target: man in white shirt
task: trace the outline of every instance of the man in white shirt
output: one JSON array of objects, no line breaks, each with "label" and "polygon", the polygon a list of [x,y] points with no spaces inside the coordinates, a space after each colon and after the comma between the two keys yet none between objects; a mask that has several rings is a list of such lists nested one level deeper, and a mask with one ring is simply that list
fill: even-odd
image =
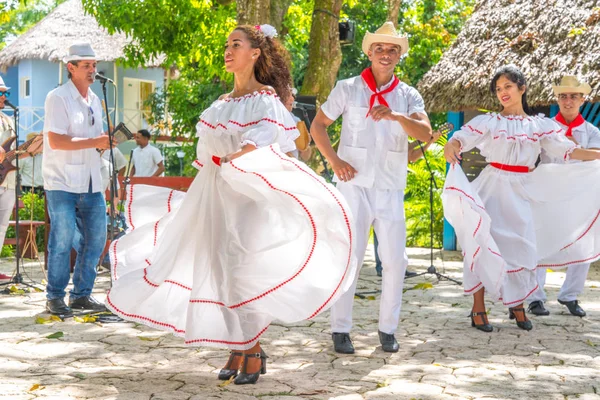
[{"label": "man in white shirt", "polygon": [[[9,171],[0,184],[0,246],[4,241],[9,222],[14,209],[16,199],[15,188],[15,171]],[[9,149],[16,149],[16,135],[13,118],[0,111],[0,144],[5,143],[8,139],[15,138]],[[10,94],[10,87],[6,86],[2,77],[0,77],[0,110],[5,108],[7,99]],[[19,155],[20,161],[36,152],[40,149],[37,143],[33,143],[25,150],[26,152]],[[4,148],[0,146],[0,163],[5,161],[6,152]],[[0,280],[10,279],[10,277],[4,274],[0,274]],[[7,163],[11,164],[7,159]],[[14,167],[14,160],[12,164]]]},{"label": "man in white shirt", "polygon": [[[99,150],[109,149],[109,138],[103,131],[102,109],[100,100],[90,89],[96,73],[96,56],[89,43],[78,43],[70,46],[68,56],[64,59],[68,72],[69,79],[67,83],[51,91],[46,98],[45,108],[43,167],[44,184],[48,211],[51,223],[48,246],[48,280],[46,309],[54,315],[72,316],[72,309],[83,309],[95,311],[104,310],[104,305],[91,296],[96,274],[96,267],[106,241],[106,207],[103,192],[101,171],[102,163]],[[78,253],[73,276],[73,288],[70,292],[69,307],[64,302],[65,291],[70,279],[70,255],[75,231],[80,232],[81,236],[75,247]]]},{"label": "man in white shirt", "polygon": [[[591,85],[580,81],[574,76],[565,75],[558,86],[553,85],[553,89],[558,101],[559,113],[553,118],[565,131],[565,135],[583,148],[596,150],[600,150],[600,130],[592,124],[584,119],[579,110],[585,101],[585,97],[592,91]],[[566,277],[558,295],[558,302],[566,306],[572,315],[582,317],[587,314],[578,304],[577,296],[582,293],[590,266],[589,262],[567,266]],[[550,314],[543,304],[548,299],[543,288],[546,280],[546,268],[537,268],[538,290],[529,297],[530,302],[528,311],[537,316],[545,316]],[[564,158],[554,158],[542,151],[541,159],[542,163],[564,163]],[[568,162],[580,162],[575,159]]]},{"label": "man in white shirt", "polygon": [[[408,261],[405,252],[406,233],[403,202],[406,180],[409,136],[424,142],[431,140],[431,128],[420,94],[413,88],[399,81],[394,74],[395,67],[408,49],[408,39],[397,34],[392,22],[387,22],[373,34],[366,32],[362,46],[372,65],[359,76],[339,81],[317,114],[313,122],[311,132],[316,145],[330,163],[336,175],[337,187],[344,196],[352,210],[355,222],[354,231],[354,256],[362,266],[372,224],[379,239],[379,252],[385,272],[383,276],[379,318],[379,339],[385,352],[397,352],[399,347],[394,335],[399,322],[404,276]],[[339,353],[351,354],[355,351],[349,335],[352,325],[352,307],[358,276],[357,272],[353,285],[331,308],[332,337],[335,351]],[[343,121],[339,149],[336,155],[325,129],[341,116]]]},{"label": "man in white shirt", "polygon": [[139,177],[157,177],[162,175],[165,169],[162,156],[159,150],[155,147],[149,144],[150,136],[149,130],[142,129],[137,132],[135,140],[138,145],[133,152],[133,159],[132,176]]}]

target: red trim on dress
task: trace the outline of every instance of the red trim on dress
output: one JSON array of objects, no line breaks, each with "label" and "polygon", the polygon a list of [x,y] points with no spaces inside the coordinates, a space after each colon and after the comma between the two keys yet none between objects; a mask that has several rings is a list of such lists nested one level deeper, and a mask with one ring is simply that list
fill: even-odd
[{"label": "red trim on dress", "polygon": [[133,193],[133,189],[135,185],[131,184],[130,187],[129,199],[128,210],[129,221],[129,225],[131,228],[132,231],[133,229],[134,231],[135,227],[132,220],[132,213]]},{"label": "red trim on dress", "polygon": [[[523,298],[519,300],[514,301],[509,303],[505,303],[503,302],[503,305],[509,305],[518,303],[522,303],[524,301],[532,294],[538,289],[539,285],[535,285],[537,286],[532,290]],[[501,297],[499,300],[503,301],[503,300]]]},{"label": "red trim on dress", "polygon": [[[258,124],[263,121],[269,122],[274,124],[282,128],[287,131],[294,130],[298,128],[295,126],[287,127],[283,124],[278,122],[275,120],[266,117],[259,120],[246,123],[243,123],[236,121],[231,120],[227,121],[227,124],[233,124],[243,128],[249,126]],[[218,127],[222,127],[223,129],[227,129],[227,126],[219,122],[217,125],[211,125],[207,120],[200,119],[200,122],[215,131]]]},{"label": "red trim on dress", "polygon": [[576,240],[562,248],[561,251],[564,250],[574,244],[578,241],[589,232],[597,220],[600,215],[600,210],[599,210],[596,216],[590,225],[584,232],[583,234],[579,236]]},{"label": "red trim on dress", "polygon": [[599,257],[600,257],[600,253],[586,259],[581,260],[577,260],[563,263],[564,264],[540,264],[536,267],[538,268],[551,268],[564,267],[569,265],[585,263],[589,261],[591,261]]},{"label": "red trim on dress", "polygon": [[181,334],[185,334],[185,330],[179,329],[173,325],[154,320],[146,317],[134,314],[127,313],[121,310],[115,305],[112,302],[110,298],[110,291],[107,295],[106,299],[111,308],[112,308],[120,314],[127,317],[139,320],[148,322],[154,325],[162,327],[169,328],[175,332]]},{"label": "red trim on dress", "polygon": [[477,206],[483,210],[485,211],[485,207],[482,206],[476,203],[475,199],[459,188],[450,186],[451,187],[446,187],[445,190],[453,190],[457,191],[461,193],[466,197],[473,201],[475,204]]},{"label": "red trim on dress", "polygon": [[464,289],[465,294],[466,293],[470,293],[481,286],[482,286],[482,282],[479,283],[474,287],[470,289]]},{"label": "red trim on dress", "polygon": [[169,214],[172,210],[171,204],[172,198],[174,194],[175,190],[171,190],[169,194],[169,196],[167,202],[167,208]]},{"label": "red trim on dress", "polygon": [[478,254],[481,249],[481,247],[479,246],[474,253],[472,257],[472,263],[470,267],[470,270],[473,271],[474,266],[475,262],[475,258],[477,254]]},{"label": "red trim on dress", "polygon": [[194,160],[193,164],[195,164],[199,166],[199,167],[203,167],[205,165],[201,163],[200,164],[199,160],[195,159],[197,160]]},{"label": "red trim on dress", "polygon": [[241,97],[233,98],[228,97],[228,98],[222,100],[222,101],[229,102],[233,101],[234,102],[238,102],[248,98],[254,97],[265,94],[269,96],[273,96],[276,98],[280,97],[275,93],[270,91],[262,90],[260,91],[259,91],[242,96]]},{"label": "red trim on dress", "polygon": [[113,279],[116,279],[117,277],[117,267],[118,263],[117,256],[117,252],[116,248],[117,244],[120,239],[116,239],[113,243],[114,264],[113,273]]}]

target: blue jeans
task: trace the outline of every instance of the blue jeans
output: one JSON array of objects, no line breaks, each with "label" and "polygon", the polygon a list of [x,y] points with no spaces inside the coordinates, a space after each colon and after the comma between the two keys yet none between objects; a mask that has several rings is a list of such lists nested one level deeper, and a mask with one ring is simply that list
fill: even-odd
[{"label": "blue jeans", "polygon": [[374,250],[376,262],[376,267],[375,267],[377,272],[382,272],[382,264],[378,254],[378,241],[375,232],[373,232],[374,240]]},{"label": "blue jeans", "polygon": [[[73,276],[73,289],[70,293],[70,298],[74,299],[91,295],[96,275],[96,267],[106,242],[106,206],[102,192],[92,193],[91,188],[88,193],[77,194],[64,191],[46,191],[46,200],[51,223],[48,246],[48,275],[47,296],[48,300],[65,297],[65,290],[69,282],[70,274],[70,255],[72,246],[77,252],[77,256]],[[74,244],[76,230],[81,233]]]}]

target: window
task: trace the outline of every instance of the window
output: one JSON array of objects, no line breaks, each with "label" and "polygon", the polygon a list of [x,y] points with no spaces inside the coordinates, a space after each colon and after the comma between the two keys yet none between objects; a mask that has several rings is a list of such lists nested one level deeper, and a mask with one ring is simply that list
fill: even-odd
[{"label": "window", "polygon": [[22,93],[22,97],[25,98],[29,98],[31,95],[31,85],[30,78],[28,77],[23,77],[21,80],[21,85],[20,92]]}]

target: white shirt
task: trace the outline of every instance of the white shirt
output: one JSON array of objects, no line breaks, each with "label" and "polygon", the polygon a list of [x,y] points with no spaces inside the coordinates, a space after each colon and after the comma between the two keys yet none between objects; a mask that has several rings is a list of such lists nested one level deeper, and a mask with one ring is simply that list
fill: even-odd
[{"label": "white shirt", "polygon": [[[106,149],[103,153],[101,157],[102,161],[102,165],[101,172],[102,178],[103,192],[107,190],[109,185],[112,172],[112,164],[110,161],[110,151]],[[127,165],[127,160],[119,149],[116,146],[113,151],[117,172],[119,171]],[[120,187],[117,181],[117,189]]]},{"label": "white shirt", "polygon": [[20,170],[21,174],[21,185],[28,187],[37,187],[42,188],[44,183],[43,180],[43,168],[42,170],[43,154],[38,154],[33,157],[28,157],[23,159],[19,161]]},{"label": "white shirt", "polygon": [[[600,148],[600,130],[595,126],[586,120],[584,123],[572,129],[572,133],[573,137],[582,148]],[[565,159],[550,156],[546,151],[542,151],[541,158],[542,163],[564,163]],[[566,134],[567,127],[556,120],[556,116],[553,119],[560,127],[564,129],[563,135]],[[569,162],[574,163],[581,162],[580,160],[569,160]]]},{"label": "white shirt", "polygon": [[[370,117],[366,117],[372,92],[366,85],[361,77],[357,76],[338,82],[321,109],[329,119],[334,120],[343,115],[342,129],[338,154],[340,158],[349,163],[358,171],[356,175],[349,183],[357,186],[380,189],[405,190],[408,160],[408,137],[399,123],[394,121],[375,121]],[[392,110],[408,116],[415,113],[424,113],[424,102],[417,90],[400,81],[392,92],[383,95]],[[380,91],[384,90],[392,84],[393,80],[381,87]],[[339,181],[335,176],[335,182]]]},{"label": "white shirt", "polygon": [[148,177],[153,176],[158,169],[158,164],[163,161],[163,157],[158,149],[152,145],[148,144],[145,148],[138,147],[133,150],[133,164],[135,168],[135,177]]},{"label": "white shirt", "polygon": [[[10,138],[15,136],[14,123],[12,118],[6,115],[0,111],[0,144],[2,144]],[[9,172],[4,180],[0,185],[2,187],[13,190],[15,189],[15,171]],[[10,149],[16,149],[16,139],[11,146]]]},{"label": "white shirt", "polygon": [[[83,138],[93,138],[103,135],[102,108],[99,98],[89,88],[86,102],[70,79],[67,83],[51,91],[46,98],[45,107],[43,166],[44,186],[46,190],[59,190],[74,193],[88,193],[91,178],[92,193],[102,192],[101,165],[100,155],[96,149],[66,150],[55,150],[50,147],[47,133],[51,131],[57,134]],[[94,121],[92,126],[92,116]]]}]

